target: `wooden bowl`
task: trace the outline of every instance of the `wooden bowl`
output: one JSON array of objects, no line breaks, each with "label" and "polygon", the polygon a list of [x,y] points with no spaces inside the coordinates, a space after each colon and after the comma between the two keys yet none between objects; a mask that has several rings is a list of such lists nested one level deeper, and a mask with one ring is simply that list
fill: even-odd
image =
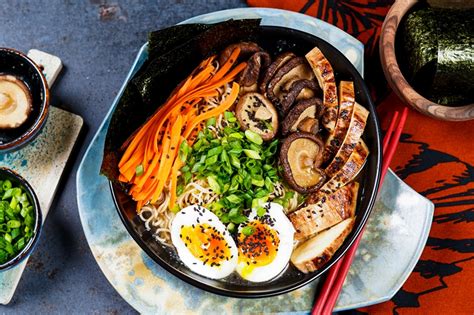
[{"label": "wooden bowl", "polygon": [[397,60],[395,51],[396,37],[397,30],[405,14],[419,1],[415,0],[397,0],[391,8],[386,17],[382,27],[379,48],[382,67],[386,78],[393,91],[404,101],[420,112],[438,119],[452,121],[462,121],[474,119],[474,104],[455,107],[441,105],[433,102],[427,99],[414,90],[405,78],[400,69]]}]

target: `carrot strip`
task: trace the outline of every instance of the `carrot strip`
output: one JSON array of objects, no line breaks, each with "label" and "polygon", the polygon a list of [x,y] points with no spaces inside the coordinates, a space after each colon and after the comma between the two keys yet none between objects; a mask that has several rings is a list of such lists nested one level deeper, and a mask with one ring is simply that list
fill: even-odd
[{"label": "carrot strip", "polygon": [[231,68],[234,64],[236,62],[241,50],[238,47],[233,50],[231,54],[225,63],[221,67],[211,80],[211,82],[219,81]]},{"label": "carrot strip", "polygon": [[135,136],[125,151],[119,163],[119,167],[121,167],[131,156],[137,147],[140,142],[141,139],[148,129],[148,125],[144,125],[143,127]]},{"label": "carrot strip", "polygon": [[174,207],[176,202],[177,196],[176,198],[177,178],[178,170],[182,167],[184,163],[178,157],[175,161],[171,171],[170,186],[170,197],[169,208],[171,211]]},{"label": "carrot strip", "polygon": [[[235,49],[228,60],[217,70],[215,62],[216,55],[202,61],[198,67],[177,87],[166,101],[122,147],[124,152],[118,164],[119,170],[119,180],[131,184],[129,193],[137,203],[137,210],[150,201],[155,203],[160,197],[168,183],[170,192],[170,210],[175,206],[177,197],[176,192],[179,169],[185,164],[178,157],[180,141],[186,141],[191,145],[197,134],[202,128],[203,121],[219,115],[230,108],[236,101],[240,88],[238,84],[233,82],[230,93],[220,105],[206,112],[199,114],[199,102],[219,95],[219,88],[224,87],[229,83],[246,67],[246,63],[235,64],[240,53],[240,49]],[[139,165],[143,165],[143,173],[137,177],[136,170]]]},{"label": "carrot strip", "polygon": [[183,136],[188,139],[191,132],[198,124],[204,120],[208,119],[212,117],[217,116],[232,106],[237,98],[240,88],[238,84],[234,82],[230,93],[222,103],[217,107],[198,116],[191,121],[184,132]]},{"label": "carrot strip", "polygon": [[157,176],[160,180],[159,184],[155,193],[157,196],[161,195],[162,191],[170,173],[171,167],[174,161],[178,148],[177,148],[180,136],[182,125],[182,117],[181,114],[173,125],[171,134],[170,145],[174,149],[169,151],[164,151],[164,155],[166,153],[166,158],[163,164],[164,164],[162,170],[158,172]]}]

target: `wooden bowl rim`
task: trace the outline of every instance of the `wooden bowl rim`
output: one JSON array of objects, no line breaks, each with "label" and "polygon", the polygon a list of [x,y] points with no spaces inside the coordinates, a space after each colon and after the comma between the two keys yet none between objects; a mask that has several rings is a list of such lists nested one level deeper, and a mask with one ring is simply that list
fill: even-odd
[{"label": "wooden bowl rim", "polygon": [[427,115],[438,119],[452,121],[464,121],[474,119],[474,104],[467,105],[456,107],[441,105],[433,102],[416,92],[407,81],[399,68],[395,52],[395,47],[396,33],[403,16],[419,1],[415,0],[397,0],[392,6],[387,15],[382,26],[379,44],[380,57],[383,71],[389,84],[398,96],[407,103],[420,112]]}]

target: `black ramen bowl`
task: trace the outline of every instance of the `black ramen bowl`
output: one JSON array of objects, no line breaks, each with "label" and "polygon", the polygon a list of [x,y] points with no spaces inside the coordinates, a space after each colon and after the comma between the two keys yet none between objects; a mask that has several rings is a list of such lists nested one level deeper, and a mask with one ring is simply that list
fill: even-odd
[{"label": "black ramen bowl", "polygon": [[0,272],[7,270],[14,267],[18,265],[32,253],[39,238],[40,233],[42,226],[42,214],[39,203],[38,199],[33,189],[29,183],[22,177],[17,173],[10,169],[6,168],[0,167],[0,179],[7,179],[11,181],[13,185],[22,187],[25,191],[31,204],[33,206],[35,218],[35,222],[33,231],[33,235],[24,248],[15,256],[8,261],[0,265]]},{"label": "black ramen bowl", "polygon": [[349,80],[354,82],[357,102],[361,104],[368,109],[370,113],[363,139],[371,152],[362,171],[358,176],[360,187],[354,228],[342,245],[325,265],[317,271],[309,274],[303,274],[290,264],[280,276],[272,280],[261,283],[253,283],[232,275],[224,279],[212,280],[197,274],[188,269],[180,260],[174,250],[167,248],[154,239],[151,233],[146,230],[144,224],[137,215],[135,202],[123,191],[119,185],[111,183],[111,191],[119,214],[128,232],[145,252],[162,267],[181,279],[195,286],[211,292],[232,297],[251,298],[272,296],[289,292],[305,285],[323,275],[334,263],[340,259],[359,234],[368,218],[375,200],[379,182],[381,157],[380,144],[380,131],[375,109],[370,97],[369,91],[364,81],[356,69],[347,58],[334,47],[325,41],[310,34],[291,29],[280,27],[261,26],[256,42],[271,54],[276,55],[284,51],[292,51],[298,55],[303,56],[315,46],[319,47],[330,62],[335,72],[336,80]]},{"label": "black ramen bowl", "polygon": [[11,129],[0,129],[0,153],[3,153],[19,149],[31,141],[37,136],[44,125],[47,117],[49,105],[49,90],[47,82],[40,68],[32,60],[22,53],[16,50],[8,48],[0,48],[0,75],[10,75],[14,76],[25,83],[31,94],[32,100],[32,109],[26,121],[21,126]]}]

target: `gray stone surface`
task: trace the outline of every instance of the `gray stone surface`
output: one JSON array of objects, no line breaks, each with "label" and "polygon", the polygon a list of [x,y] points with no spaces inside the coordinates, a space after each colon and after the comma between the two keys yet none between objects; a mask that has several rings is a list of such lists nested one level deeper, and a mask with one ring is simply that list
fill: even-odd
[{"label": "gray stone surface", "polygon": [[148,31],[169,26],[192,16],[223,9],[246,6],[244,2],[237,0],[187,1],[89,0],[24,0],[5,0],[0,2],[0,46],[15,48],[25,52],[33,47],[59,56],[66,67],[52,90],[52,104],[80,115],[84,118],[85,127],[62,180],[54,203],[47,218],[39,244],[31,257],[13,300],[8,306],[0,306],[0,313],[14,314],[39,313],[44,314],[121,313],[134,313],[133,309],[120,297],[102,274],[89,249],[80,223],[76,201],[75,173],[83,154],[120,87],[141,45],[145,42]]}]

